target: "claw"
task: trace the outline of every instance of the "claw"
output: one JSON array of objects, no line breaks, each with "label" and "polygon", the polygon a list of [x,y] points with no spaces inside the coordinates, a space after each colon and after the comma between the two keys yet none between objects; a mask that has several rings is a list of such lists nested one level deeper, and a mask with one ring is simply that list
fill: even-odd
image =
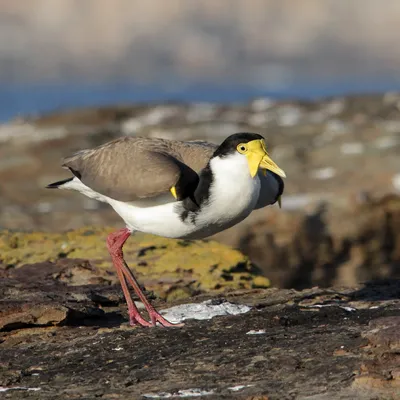
[{"label": "claw", "polygon": [[130,324],[131,326],[135,326],[139,325],[145,327],[152,327],[153,325],[142,317],[141,316],[140,314],[132,313],[129,314]]},{"label": "claw", "polygon": [[150,316],[152,323],[153,326],[156,326],[157,322],[163,327],[182,327],[186,324],[182,323],[172,323],[167,320],[161,315],[156,311],[153,312],[150,311]]}]

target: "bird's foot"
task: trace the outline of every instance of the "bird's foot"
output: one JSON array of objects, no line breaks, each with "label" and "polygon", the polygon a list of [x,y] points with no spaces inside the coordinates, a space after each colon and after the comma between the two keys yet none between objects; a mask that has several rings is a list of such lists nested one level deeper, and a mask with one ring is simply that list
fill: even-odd
[{"label": "bird's foot", "polygon": [[129,314],[130,325],[134,327],[139,325],[145,327],[156,327],[158,322],[162,327],[180,327],[184,326],[184,323],[172,323],[168,321],[155,310],[151,310],[149,314],[150,316],[151,322],[146,320],[138,313],[132,310]]},{"label": "bird's foot", "polygon": [[131,310],[130,312],[129,310],[129,316],[130,326],[135,326],[139,325],[145,327],[151,327],[153,326],[151,322],[149,322],[143,318],[140,314],[140,313],[135,310]]},{"label": "bird's foot", "polygon": [[151,321],[152,325],[156,327],[157,321],[161,326],[166,327],[182,327],[186,324],[182,323],[172,323],[167,320],[154,309],[148,311]]}]

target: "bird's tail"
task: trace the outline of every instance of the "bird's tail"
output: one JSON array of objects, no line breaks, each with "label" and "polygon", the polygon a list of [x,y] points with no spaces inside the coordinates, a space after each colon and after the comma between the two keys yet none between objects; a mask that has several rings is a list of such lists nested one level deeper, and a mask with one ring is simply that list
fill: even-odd
[{"label": "bird's tail", "polygon": [[46,188],[53,189],[60,188],[65,184],[72,181],[75,178],[73,177],[52,183],[46,186]]}]

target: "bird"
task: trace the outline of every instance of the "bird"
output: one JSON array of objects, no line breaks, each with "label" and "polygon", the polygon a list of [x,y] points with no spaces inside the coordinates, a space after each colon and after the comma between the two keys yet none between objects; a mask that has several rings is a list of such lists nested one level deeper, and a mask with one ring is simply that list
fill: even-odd
[{"label": "bird", "polygon": [[[62,166],[72,173],[72,177],[49,184],[45,188],[77,191],[88,197],[110,205],[125,223],[125,227],[108,235],[106,244],[114,265],[127,303],[130,326],[161,327],[183,326],[167,321],[150,303],[124,259],[122,246],[132,234],[137,231],[175,239],[202,239],[232,227],[246,218],[252,211],[278,202],[280,207],[284,186],[285,173],[269,156],[264,137],[256,133],[241,132],[230,135],[219,145],[200,140],[184,141],[143,137],[121,137],[91,149],[81,150],[63,159]],[[131,297],[128,284],[130,284],[143,304],[150,320],[143,317]]]}]

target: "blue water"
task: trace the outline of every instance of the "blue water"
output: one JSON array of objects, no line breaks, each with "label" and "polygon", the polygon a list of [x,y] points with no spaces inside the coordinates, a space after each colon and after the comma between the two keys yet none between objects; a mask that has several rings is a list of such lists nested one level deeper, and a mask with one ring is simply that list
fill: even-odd
[{"label": "blue water", "polygon": [[118,83],[92,84],[78,83],[51,84],[32,84],[20,85],[0,83],[0,121],[5,121],[19,116],[34,115],[46,112],[79,107],[134,103],[141,102],[156,102],[179,101],[185,102],[198,101],[223,102],[245,102],[257,96],[266,96],[276,99],[290,98],[313,99],[319,97],[350,94],[375,93],[400,90],[400,82],[392,79],[362,79],[355,77],[349,77],[327,82],[315,82],[308,80],[288,85],[278,90],[271,90],[262,86],[229,84],[220,85],[213,83],[197,83],[176,85],[173,90],[170,86],[139,85]]}]

